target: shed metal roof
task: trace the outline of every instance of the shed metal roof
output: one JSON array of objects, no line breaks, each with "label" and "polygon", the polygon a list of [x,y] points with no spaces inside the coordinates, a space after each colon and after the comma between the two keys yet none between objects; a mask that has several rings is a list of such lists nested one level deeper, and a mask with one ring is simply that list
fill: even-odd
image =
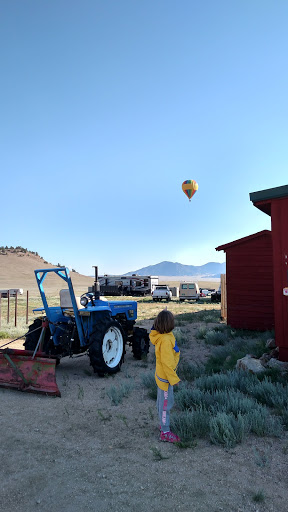
[{"label": "shed metal roof", "polygon": [[288,185],[283,185],[285,186],[282,186],[270,189],[263,190],[255,192],[248,194],[250,195],[250,199],[253,203],[259,201],[271,199],[275,199],[284,197],[288,197]]},{"label": "shed metal roof", "polygon": [[264,236],[271,235],[271,231],[269,230],[263,230],[261,231],[253,234],[231,242],[230,243],[224,244],[215,248],[218,251],[223,250],[225,251],[231,247],[245,243],[248,241]]},{"label": "shed metal roof", "polygon": [[271,201],[275,199],[279,199],[283,198],[288,197],[288,184],[283,186],[277,187],[270,189],[263,190],[255,192],[248,194],[250,195],[250,199],[256,207],[265,213],[271,216]]}]

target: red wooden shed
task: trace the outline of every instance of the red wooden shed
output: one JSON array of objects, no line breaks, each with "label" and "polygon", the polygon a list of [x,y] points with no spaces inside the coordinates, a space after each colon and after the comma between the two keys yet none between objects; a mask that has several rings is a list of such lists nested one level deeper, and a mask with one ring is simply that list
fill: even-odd
[{"label": "red wooden shed", "polygon": [[216,248],[217,251],[224,250],[226,254],[226,282],[227,304],[227,324],[234,328],[238,328],[254,330],[269,330],[274,328],[273,273],[272,240],[271,231],[265,230],[220,246]]},{"label": "red wooden shed", "polygon": [[271,217],[273,258],[274,303],[275,340],[279,350],[279,358],[284,361],[288,361],[288,185],[256,192],[250,194],[250,199],[256,207]]}]

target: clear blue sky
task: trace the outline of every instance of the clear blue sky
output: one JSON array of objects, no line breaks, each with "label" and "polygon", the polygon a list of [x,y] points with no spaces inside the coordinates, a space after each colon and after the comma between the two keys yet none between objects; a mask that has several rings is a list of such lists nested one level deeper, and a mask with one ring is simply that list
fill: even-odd
[{"label": "clear blue sky", "polygon": [[[80,0],[2,0],[0,6],[1,111],[0,122],[1,207],[2,213],[0,245],[21,245],[35,251],[54,264],[61,263],[87,274],[93,273],[92,265],[98,264],[100,273],[123,273],[165,260],[197,265],[213,261],[225,261],[225,254],[214,251],[216,246],[271,227],[270,218],[253,206],[248,193],[288,184],[288,65],[288,0],[202,0]],[[182,181],[195,178],[200,188],[190,203],[181,189]]]}]

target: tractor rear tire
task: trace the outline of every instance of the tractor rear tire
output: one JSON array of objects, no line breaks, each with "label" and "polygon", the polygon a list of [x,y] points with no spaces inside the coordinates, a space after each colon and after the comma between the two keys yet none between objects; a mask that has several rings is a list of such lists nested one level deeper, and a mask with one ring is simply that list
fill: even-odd
[{"label": "tractor rear tire", "polygon": [[148,356],[150,345],[149,340],[149,336],[146,329],[137,327],[134,327],[133,337],[132,344],[132,350],[134,358],[140,360]]},{"label": "tractor rear tire", "polygon": [[[39,338],[41,334],[42,320],[38,318],[29,327],[28,333],[25,338],[24,346],[25,350],[34,351],[37,345]],[[49,328],[46,328],[45,336],[44,341],[43,348],[42,350],[48,355],[50,352],[50,340],[51,334]],[[56,366],[60,365],[60,359],[58,356],[56,359]],[[31,332],[36,329],[38,329],[34,332]],[[54,355],[52,350],[52,354]]]},{"label": "tractor rear tire", "polygon": [[119,372],[124,359],[125,345],[126,337],[121,325],[117,320],[113,320],[111,316],[107,311],[106,313],[101,314],[97,320],[97,329],[90,335],[89,344],[89,352],[90,362],[95,372],[102,376],[106,374],[113,374]]},{"label": "tractor rear tire", "polygon": [[[27,334],[25,338],[24,346],[26,351],[27,350],[34,351],[36,347],[39,340],[39,338],[41,334],[42,320],[38,318],[29,326],[29,329]],[[47,328],[45,334],[45,336],[43,348],[43,352],[46,352],[48,350],[50,337],[50,330],[51,329]]]}]

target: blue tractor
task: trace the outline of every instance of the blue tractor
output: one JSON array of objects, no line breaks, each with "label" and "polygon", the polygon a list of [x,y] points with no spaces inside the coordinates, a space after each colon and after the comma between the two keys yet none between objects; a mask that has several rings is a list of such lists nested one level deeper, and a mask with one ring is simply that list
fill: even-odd
[{"label": "blue tractor", "polygon": [[[85,293],[79,298],[75,297],[74,291],[68,268],[64,267],[51,268],[35,270],[35,275],[44,307],[33,310],[38,315],[33,324],[29,326],[24,345],[26,350],[40,351],[56,358],[59,364],[61,357],[87,352],[90,358],[90,362],[95,372],[100,375],[111,374],[118,372],[124,359],[126,344],[132,345],[132,351],[135,358],[140,359],[149,353],[149,337],[146,329],[135,326],[137,315],[137,301],[109,301],[100,295],[100,287],[98,281],[98,270],[95,266],[95,280],[91,292]],[[59,277],[66,283],[66,289],[60,291],[60,305],[51,307],[44,291],[44,280],[50,272]]]}]

